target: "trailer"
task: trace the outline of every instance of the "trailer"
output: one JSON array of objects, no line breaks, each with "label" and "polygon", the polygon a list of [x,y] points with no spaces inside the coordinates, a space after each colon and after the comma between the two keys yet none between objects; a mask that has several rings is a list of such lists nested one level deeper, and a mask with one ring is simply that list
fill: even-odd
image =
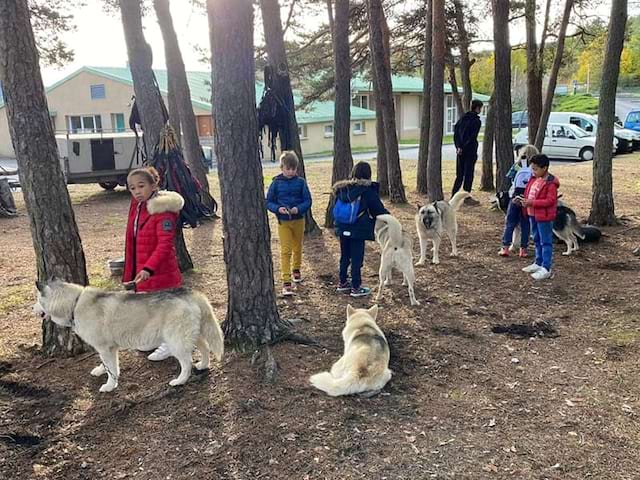
[{"label": "trailer", "polygon": [[[69,133],[56,135],[56,140],[58,147],[63,173],[68,184],[80,184],[97,183],[106,190],[112,190],[118,185],[125,186],[128,172],[132,169],[141,167],[142,157],[136,154],[138,146],[135,134],[131,132],[116,132],[114,133]],[[141,136],[138,142],[142,143]]]}]

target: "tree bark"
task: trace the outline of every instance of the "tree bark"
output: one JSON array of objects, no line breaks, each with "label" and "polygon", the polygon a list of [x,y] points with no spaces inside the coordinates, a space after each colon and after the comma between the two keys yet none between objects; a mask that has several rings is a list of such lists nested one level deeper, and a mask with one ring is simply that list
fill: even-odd
[{"label": "tree bark", "polygon": [[[154,149],[159,141],[160,133],[165,124],[165,113],[163,109],[163,100],[152,69],[152,51],[145,39],[142,27],[141,8],[140,0],[118,0],[120,7],[129,63],[133,81],[137,105],[140,113],[144,135],[144,143],[147,160],[152,160]],[[192,269],[193,263],[185,244],[181,231],[177,231],[175,241],[178,263],[182,272]],[[179,107],[180,103],[177,97]]]},{"label": "tree bark", "polygon": [[460,118],[466,111],[470,110],[473,95],[471,82],[470,71],[473,63],[470,59],[469,49],[470,45],[469,36],[466,27],[465,20],[465,16],[461,0],[454,0],[455,21],[458,33],[459,43],[458,47],[460,52],[460,68],[461,80],[463,91],[462,105],[463,105],[462,111],[459,115]]},{"label": "tree bark", "polygon": [[495,93],[493,93],[490,98],[485,124],[482,152],[482,172],[480,189],[484,191],[494,191],[494,184],[493,161],[495,127]]},{"label": "tree bark", "polygon": [[538,48],[536,36],[536,0],[525,0],[526,45],[527,55],[527,99],[528,121],[528,139],[535,139],[539,125],[542,108],[542,84],[541,71],[538,66]]},{"label": "tree bark", "polygon": [[181,131],[180,118],[175,92],[175,86],[172,77],[168,72],[168,87],[167,98],[168,102],[169,122],[172,127],[173,127],[176,134],[176,139],[179,145],[182,145],[182,135]]},{"label": "tree bark", "polygon": [[142,25],[140,0],[118,0],[120,7],[129,63],[133,81],[137,105],[140,113],[144,135],[145,152],[148,159],[152,159],[154,147],[158,144],[159,135],[165,123],[162,105],[162,98],[154,77],[152,66],[152,51],[144,36]]},{"label": "tree bark", "polygon": [[561,66],[563,55],[567,29],[573,5],[573,0],[566,0],[564,11],[556,46],[554,61],[550,75],[549,82],[543,106],[538,129],[535,139],[535,146],[542,152],[544,142],[545,132],[552,106],[559,71]]},{"label": "tree bark", "polygon": [[[351,62],[349,46],[349,0],[335,0],[335,17],[333,33],[335,81],[334,126],[332,180],[332,185],[337,181],[348,178],[353,166],[353,161],[350,140],[351,76]],[[333,219],[332,210],[335,201],[332,194],[325,213],[325,227],[329,228],[333,227]]]},{"label": "tree bark", "polygon": [[393,92],[390,66],[386,59],[389,55],[385,39],[386,22],[381,0],[367,0],[368,18],[372,51],[372,62],[376,72],[378,100],[384,122],[385,142],[387,157],[387,163],[389,187],[389,197],[392,203],[406,203],[406,197],[401,172],[393,96]]},{"label": "tree bark", "polygon": [[456,105],[458,119],[462,118],[466,111],[463,102],[462,98],[459,93],[454,63],[448,64],[449,77],[449,81],[452,91],[453,98]]},{"label": "tree bark", "polygon": [[424,48],[423,84],[422,107],[420,129],[420,141],[418,157],[417,176],[417,180],[416,189],[418,193],[427,194],[427,168],[429,152],[429,135],[431,122],[430,111],[432,63],[432,45],[433,7],[432,0],[427,0],[427,7]]},{"label": "tree bark", "polygon": [[185,159],[195,177],[199,182],[203,190],[209,193],[209,185],[207,177],[207,168],[204,162],[203,154],[198,135],[196,118],[193,109],[190,90],[182,56],[176,32],[174,28],[170,10],[169,0],[153,0],[154,7],[164,43],[168,77],[174,88],[174,92],[181,123],[181,129],[184,135],[183,139]]},{"label": "tree bark", "polygon": [[589,222],[596,225],[616,225],[615,209],[613,193],[612,164],[612,145],[614,132],[615,100],[620,68],[620,59],[624,42],[624,37],[627,19],[627,0],[613,0],[611,10],[606,48],[604,59],[601,83],[598,113],[598,126],[596,136],[595,156],[593,163],[592,200]]},{"label": "tree bark", "polygon": [[511,49],[509,39],[509,0],[492,0],[495,55],[495,88],[494,92],[496,105],[495,120],[496,168],[496,188],[498,192],[508,190],[510,184],[506,175],[513,162],[514,155],[513,150],[511,128],[512,121],[511,86]]},{"label": "tree bark", "polygon": [[[278,98],[282,99],[289,113],[288,123],[289,131],[288,137],[291,141],[291,145],[281,145],[283,149],[289,149],[295,151],[299,159],[298,175],[306,179],[304,160],[300,142],[297,119],[295,113],[295,106],[284,42],[280,13],[280,6],[278,0],[260,0],[268,62],[273,69],[274,91]],[[305,217],[305,234],[312,235],[320,235],[321,231],[312,214],[312,209],[309,209]]]},{"label": "tree bark", "polygon": [[258,131],[256,107],[253,32],[253,8],[251,0],[207,0],[207,7],[209,22],[212,58],[212,88],[214,99],[212,113],[216,123],[215,142],[221,193],[224,236],[223,246],[228,288],[227,314],[223,326],[226,340],[239,350],[249,350],[277,339],[281,324],[275,299],[269,225],[265,207],[263,176],[257,143]]},{"label": "tree bark", "polygon": [[[30,19],[27,0],[0,2],[0,78],[3,88],[10,134],[16,155],[20,182],[29,219],[32,239],[35,252],[38,279],[43,282],[56,277],[63,280],[83,285],[88,284],[85,258],[73,210],[61,167],[40,70],[38,55]],[[85,351],[85,346],[70,328],[60,327],[51,321],[43,321],[42,328],[44,353],[48,355],[74,355]]]},{"label": "tree bark", "polygon": [[376,167],[377,175],[376,179],[379,184],[379,192],[381,197],[387,197],[389,194],[388,168],[384,119],[382,113],[382,108],[379,100],[377,79],[375,71],[372,67],[373,97],[376,113],[376,129],[377,151]]},{"label": "tree bark", "polygon": [[443,199],[442,174],[441,166],[442,156],[442,140],[444,128],[444,80],[445,58],[445,43],[444,0],[432,0],[432,69],[431,82],[430,123],[427,175],[427,194],[431,202]]}]

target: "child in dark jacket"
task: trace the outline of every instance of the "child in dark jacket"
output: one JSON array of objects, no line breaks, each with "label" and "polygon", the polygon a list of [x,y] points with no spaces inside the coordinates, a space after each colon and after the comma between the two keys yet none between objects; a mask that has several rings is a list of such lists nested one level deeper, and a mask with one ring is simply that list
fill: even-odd
[{"label": "child in dark jacket", "polygon": [[302,249],[304,230],[304,217],[312,204],[311,195],[305,180],[297,175],[299,160],[294,151],[285,151],[281,154],[280,163],[282,173],[274,178],[268,190],[266,201],[268,210],[276,214],[278,221],[278,228],[281,252],[281,271],[283,286],[283,295],[288,296],[294,295],[292,281],[298,283],[302,281],[301,268]]},{"label": "child in dark jacket", "polygon": [[523,272],[530,273],[535,280],[542,280],[552,277],[551,273],[553,249],[553,225],[557,211],[557,191],[560,184],[558,179],[549,173],[549,158],[543,154],[539,154],[532,157],[530,161],[533,176],[527,185],[523,196],[517,197],[520,204],[526,208],[529,217],[535,245],[535,262],[530,266],[523,268]]},{"label": "child in dark jacket", "polygon": [[[358,162],[352,170],[350,179],[338,182],[332,187],[335,198],[347,203],[353,202],[359,198],[359,206],[355,222],[351,224],[342,223],[335,221],[336,233],[340,240],[340,251],[341,249],[338,292],[346,293],[350,292],[351,297],[362,297],[370,294],[370,288],[362,287],[361,276],[361,269],[363,264],[366,239],[374,241],[374,232],[376,216],[389,213],[381,202],[379,194],[379,184],[371,181],[371,166],[365,162]],[[351,264],[351,283],[349,283],[347,273]]]}]

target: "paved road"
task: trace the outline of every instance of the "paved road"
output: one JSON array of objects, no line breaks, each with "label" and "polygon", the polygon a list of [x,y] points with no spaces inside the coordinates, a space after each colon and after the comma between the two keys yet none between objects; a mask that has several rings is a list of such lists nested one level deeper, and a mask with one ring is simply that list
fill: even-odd
[{"label": "paved road", "polygon": [[624,122],[625,119],[629,111],[636,109],[640,109],[640,97],[620,95],[616,97],[616,106],[615,110],[618,117]]}]

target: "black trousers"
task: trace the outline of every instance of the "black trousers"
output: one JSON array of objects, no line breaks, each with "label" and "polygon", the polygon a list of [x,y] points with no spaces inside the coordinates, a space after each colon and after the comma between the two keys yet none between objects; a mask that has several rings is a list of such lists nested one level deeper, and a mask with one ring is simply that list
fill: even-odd
[{"label": "black trousers", "polygon": [[464,152],[457,156],[456,169],[456,176],[452,191],[452,196],[459,191],[462,186],[466,192],[471,192],[474,176],[474,171],[477,158],[477,152]]}]

